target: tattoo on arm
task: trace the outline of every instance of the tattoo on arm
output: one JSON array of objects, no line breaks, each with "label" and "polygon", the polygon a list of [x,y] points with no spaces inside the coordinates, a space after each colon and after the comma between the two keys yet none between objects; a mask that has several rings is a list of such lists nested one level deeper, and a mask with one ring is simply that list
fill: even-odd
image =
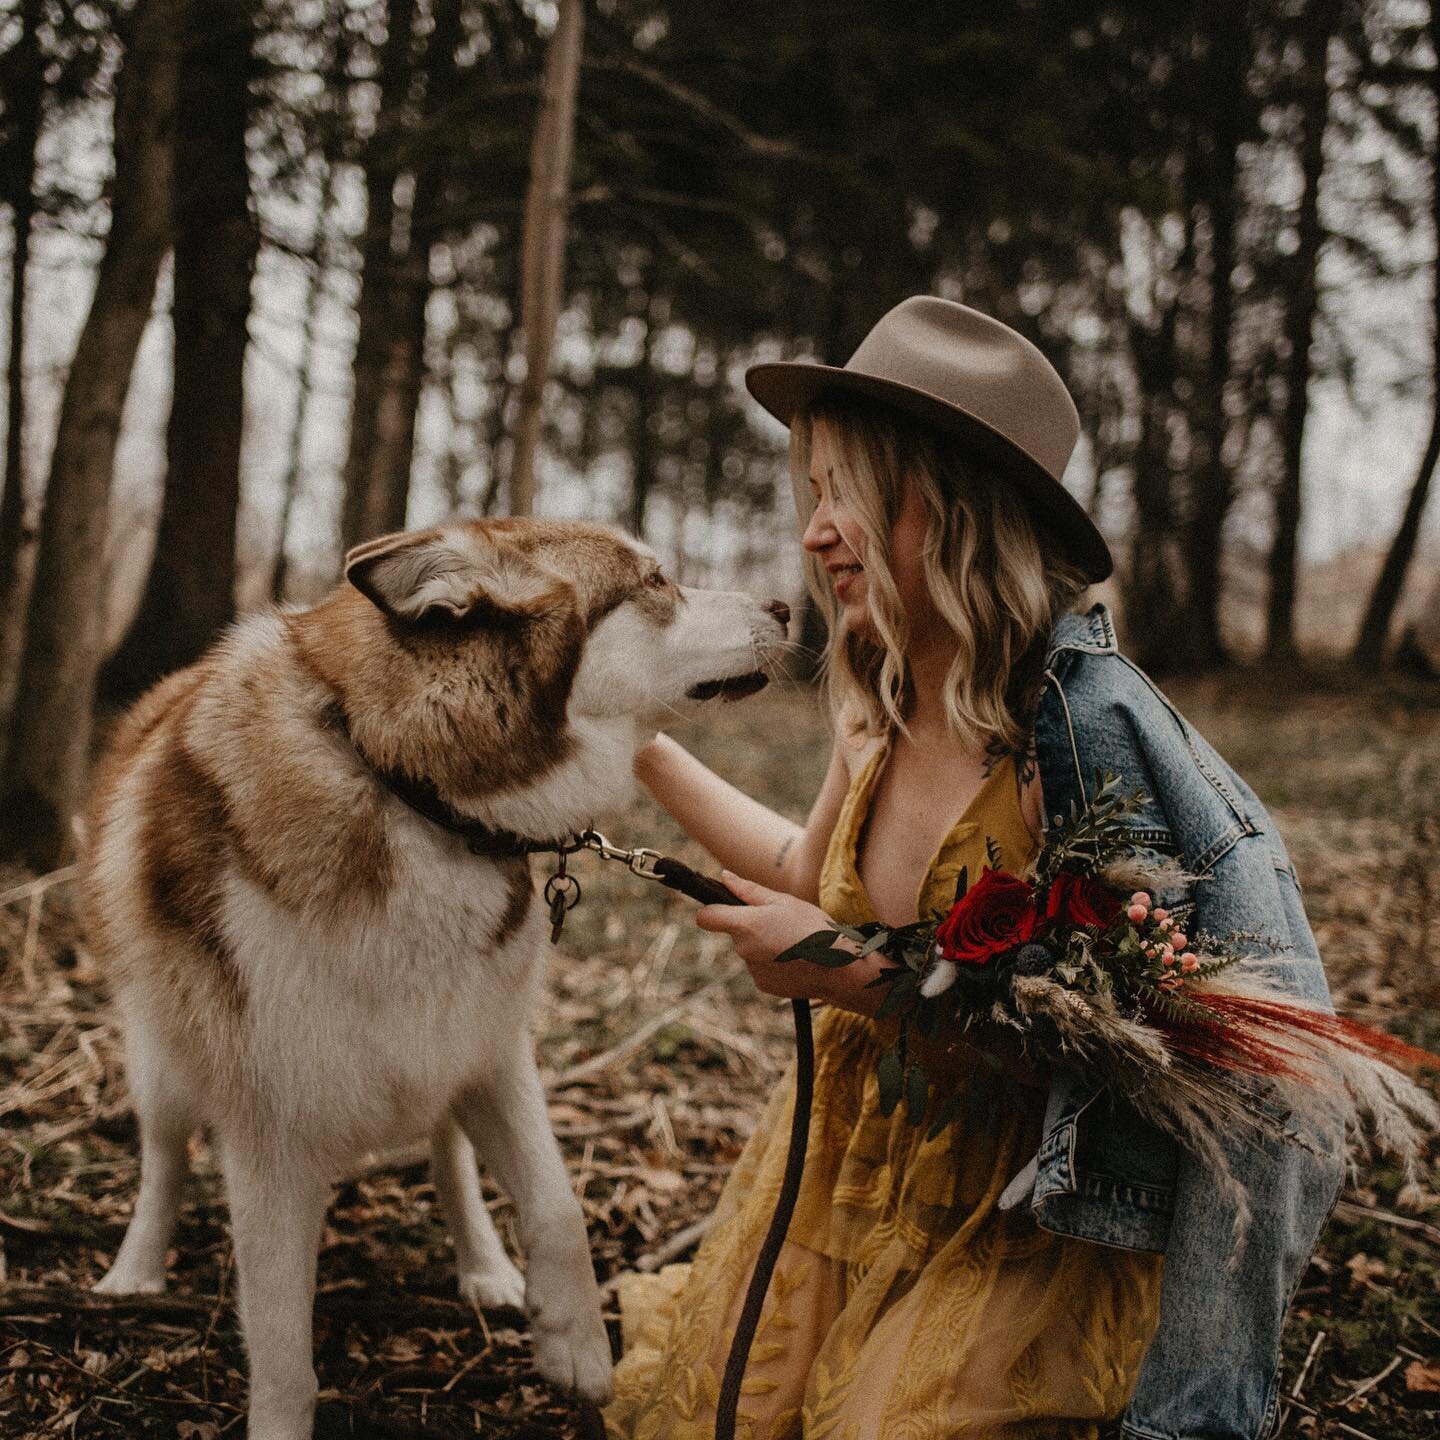
[{"label": "tattoo on arm", "polygon": [[794,837],[790,836],[785,839],[780,848],[775,858],[774,864],[774,868],[781,869],[794,843]]},{"label": "tattoo on arm", "polygon": [[1022,786],[1027,785],[1034,779],[1038,768],[1038,761],[1035,738],[1033,732],[1027,737],[1023,751],[1012,752],[997,735],[987,743],[983,772],[986,778],[1007,755],[1014,754],[1018,781]]},{"label": "tattoo on arm", "polygon": [[1017,766],[1019,773],[1019,781],[1022,786],[1027,785],[1034,779],[1038,771],[1038,758],[1035,735],[1032,731],[1027,738],[1024,750],[1017,759]]}]

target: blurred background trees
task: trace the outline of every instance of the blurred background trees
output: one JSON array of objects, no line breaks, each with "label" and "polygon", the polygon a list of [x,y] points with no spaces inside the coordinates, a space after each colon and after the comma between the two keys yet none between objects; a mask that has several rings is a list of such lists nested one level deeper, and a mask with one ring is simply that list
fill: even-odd
[{"label": "blurred background trees", "polygon": [[1360,538],[1376,552],[1333,648],[1377,668],[1400,647],[1412,669],[1436,659],[1425,617],[1425,515],[1440,433],[1391,436],[1374,479],[1341,467],[1335,436],[1440,401],[1436,297],[1437,17],[1427,0],[1022,1],[981,15],[938,3],[683,4],[636,0],[5,0],[0,9],[0,197],[10,234],[0,571],[0,827],[7,847],[50,863],[64,847],[82,783],[95,689],[120,699],[196,656],[236,611],[270,598],[308,600],[335,579],[343,546],[409,522],[528,510],[615,519],[647,537],[687,580],[794,582],[782,435],[746,401],[739,375],[758,356],[845,358],[876,318],[901,297],[924,290],[964,300],[1014,323],[1054,358],[1080,404],[1086,437],[1069,478],[1111,539],[1120,565],[1114,593],[1130,651],[1155,670],[1301,653],[1307,553],[1338,549],[1336,511],[1374,506]]}]

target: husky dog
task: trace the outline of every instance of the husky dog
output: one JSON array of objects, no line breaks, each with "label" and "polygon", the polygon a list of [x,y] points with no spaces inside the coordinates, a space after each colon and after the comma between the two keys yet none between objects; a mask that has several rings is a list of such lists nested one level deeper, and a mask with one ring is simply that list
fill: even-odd
[{"label": "husky dog", "polygon": [[[540,1374],[597,1402],[609,1396],[611,1359],[582,1216],[550,1129],[528,1029],[545,965],[545,913],[535,901],[525,843],[563,839],[628,799],[634,752],[662,717],[758,689],[789,618],[783,602],[678,587],[637,542],[600,525],[497,519],[384,537],[349,553],[344,584],[314,609],[245,619],[195,665],[164,680],[121,722],[95,787],[85,888],[93,941],[108,967],[127,1038],[128,1073],[141,1134],[141,1181],[134,1217],[100,1292],[160,1292],[193,1129],[211,1126],[232,1212],[241,1323],[249,1355],[251,1440],[302,1440],[310,1435],[317,1392],[310,1330],[316,1261],[330,1184],[369,1151],[428,1135],[436,1189],[453,1235],[461,1294],[477,1306],[526,1304]],[[505,1254],[481,1198],[476,1151],[513,1199],[528,1264],[523,1278]]]}]

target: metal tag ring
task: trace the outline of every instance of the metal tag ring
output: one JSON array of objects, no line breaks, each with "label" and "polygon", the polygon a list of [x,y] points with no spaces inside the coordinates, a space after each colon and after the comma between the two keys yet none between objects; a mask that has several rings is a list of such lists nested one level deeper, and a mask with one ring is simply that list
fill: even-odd
[{"label": "metal tag ring", "polygon": [[573,909],[581,900],[581,887],[576,876],[561,873],[552,875],[547,879],[543,891],[543,897],[546,903],[553,908],[558,898],[563,896],[563,903],[567,911]]}]

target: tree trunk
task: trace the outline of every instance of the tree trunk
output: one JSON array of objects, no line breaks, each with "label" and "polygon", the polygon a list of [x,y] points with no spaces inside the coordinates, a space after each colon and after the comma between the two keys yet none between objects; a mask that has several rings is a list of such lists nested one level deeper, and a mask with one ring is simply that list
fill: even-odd
[{"label": "tree trunk", "polygon": [[34,183],[43,99],[43,60],[38,46],[41,0],[23,0],[15,66],[17,77],[6,103],[14,117],[11,210],[13,240],[10,282],[6,428],[3,489],[0,493],[0,718],[8,714],[24,627],[25,476],[24,467],[25,393],[24,382],[25,326],[32,224],[36,210]]},{"label": "tree trunk", "polygon": [[330,258],[330,213],[333,207],[335,165],[329,156],[322,158],[322,173],[313,243],[313,273],[309,276],[302,327],[295,407],[292,418],[290,442],[278,529],[278,537],[271,577],[270,593],[274,602],[283,604],[288,580],[287,537],[302,478],[304,440],[314,382],[314,370],[318,339],[318,323]]},{"label": "tree trunk", "polygon": [[[1440,269],[1432,268],[1432,420],[1430,434],[1398,528],[1369,600],[1350,658],[1357,664],[1378,670],[1384,663],[1387,637],[1417,542],[1440,448]],[[1432,234],[1440,238],[1440,143],[1432,138],[1431,173]],[[1431,39],[1436,56],[1440,57],[1440,2],[1432,0],[1429,16]],[[1429,73],[1436,114],[1440,116],[1440,58]]]},{"label": "tree trunk", "polygon": [[1270,585],[1267,620],[1267,655],[1273,660],[1288,660],[1297,655],[1294,634],[1299,524],[1301,516],[1301,461],[1308,406],[1311,343],[1318,304],[1318,264],[1323,237],[1318,202],[1324,163],[1324,144],[1329,110],[1328,57],[1329,41],[1339,21],[1339,0],[1319,0],[1308,8],[1304,33],[1304,96],[1299,147],[1303,186],[1297,221],[1298,244],[1285,328],[1288,345],[1285,410],[1282,419],[1282,472],[1276,496],[1275,531],[1269,559]]},{"label": "tree trunk", "polygon": [[631,449],[632,474],[629,513],[629,529],[638,538],[645,538],[647,503],[654,484],[656,461],[656,441],[653,426],[661,388],[657,384],[654,353],[659,330],[654,317],[655,300],[647,285],[646,333],[639,360],[630,382],[635,410]]},{"label": "tree trunk", "polygon": [[1395,666],[1428,681],[1440,679],[1440,572],[1437,572],[1424,604],[1420,608],[1418,620],[1406,627],[1396,651]]},{"label": "tree trunk", "polygon": [[[410,450],[404,446],[405,424],[397,425],[396,384],[413,364],[406,352],[408,329],[396,330],[396,292],[400,287],[410,245],[397,250],[398,232],[410,227],[397,225],[396,194],[406,121],[405,111],[414,74],[415,0],[388,0],[386,37],[380,58],[380,99],[375,131],[367,145],[363,164],[367,198],[367,218],[362,249],[349,439],[344,474],[340,538],[343,551],[372,536],[403,527],[408,496]],[[397,474],[397,452],[404,450],[404,473]]]},{"label": "tree trunk", "polygon": [[[1170,421],[1176,406],[1176,388],[1180,370],[1178,333],[1180,285],[1177,280],[1175,298],[1161,308],[1158,323],[1152,328],[1126,312],[1126,336],[1133,363],[1140,403],[1139,436],[1134,455],[1132,485],[1135,514],[1123,591],[1127,646],[1145,668],[1159,672],[1174,664],[1175,641],[1181,611],[1177,600],[1174,479],[1170,458]],[[1193,274],[1194,237],[1193,206],[1185,202],[1186,230],[1183,251],[1173,269],[1178,277]]]},{"label": "tree trunk", "polygon": [[525,375],[519,390],[514,451],[510,473],[510,508],[513,515],[532,514],[536,495],[536,465],[543,410],[544,391],[549,375],[555,328],[563,296],[576,97],[583,44],[584,0],[560,0],[559,19],[547,51],[542,97],[532,140],[530,178],[525,201],[521,262],[521,322],[525,340]]},{"label": "tree trunk", "polygon": [[69,370],[42,515],[40,547],[29,613],[20,683],[0,790],[0,851],[43,867],[56,864],[70,843],[70,826],[84,787],[102,623],[103,548],[115,447],[137,348],[151,312],[159,268],[171,238],[172,170],[180,22],[184,0],[139,0],[132,14],[129,44],[117,82],[114,129],[115,166],[111,225],[92,303]]},{"label": "tree trunk", "polygon": [[1195,479],[1185,552],[1188,586],[1187,623],[1177,639],[1184,653],[1175,657],[1198,667],[1224,661],[1219,618],[1221,591],[1221,536],[1235,494],[1226,447],[1229,420],[1225,393],[1230,382],[1234,302],[1232,275],[1236,260],[1236,224],[1238,203],[1238,149],[1245,135],[1246,79],[1249,67],[1249,30],[1242,3],[1232,3],[1223,11],[1212,32],[1215,49],[1210,76],[1215,107],[1210,128],[1214,148],[1203,178],[1200,198],[1210,217],[1210,290],[1209,339],[1201,414],[1204,432],[1204,458]]},{"label": "tree trunk", "polygon": [[139,610],[119,650],[104,667],[101,683],[108,699],[128,700],[163,676],[196,660],[235,616],[235,563],[243,416],[243,372],[259,230],[251,207],[245,137],[250,108],[248,82],[252,64],[253,28],[246,0],[190,0],[181,63],[175,154],[174,392],[167,438],[168,467],[152,563]]}]

